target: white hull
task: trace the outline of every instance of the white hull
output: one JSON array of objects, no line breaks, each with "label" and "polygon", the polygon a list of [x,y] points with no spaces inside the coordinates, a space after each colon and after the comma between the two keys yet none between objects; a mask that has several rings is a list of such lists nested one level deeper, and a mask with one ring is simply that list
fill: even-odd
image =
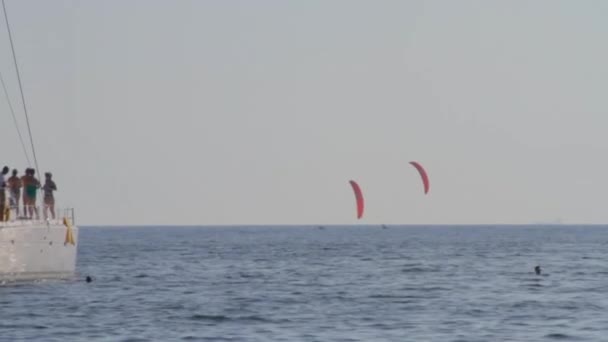
[{"label": "white hull", "polygon": [[68,228],[59,222],[52,222],[48,223],[27,221],[0,224],[0,281],[12,281],[46,279],[68,278],[73,277],[75,272],[78,240],[78,227],[71,227],[75,244],[66,243],[66,233]]}]

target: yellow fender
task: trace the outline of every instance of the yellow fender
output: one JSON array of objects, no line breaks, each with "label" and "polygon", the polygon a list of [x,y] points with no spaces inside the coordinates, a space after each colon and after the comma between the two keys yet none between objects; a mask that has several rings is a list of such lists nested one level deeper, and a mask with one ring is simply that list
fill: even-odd
[{"label": "yellow fender", "polygon": [[65,216],[63,219],[63,223],[66,227],[67,228],[66,233],[64,245],[70,244],[75,245],[75,239],[74,241],[72,226],[68,219]]}]

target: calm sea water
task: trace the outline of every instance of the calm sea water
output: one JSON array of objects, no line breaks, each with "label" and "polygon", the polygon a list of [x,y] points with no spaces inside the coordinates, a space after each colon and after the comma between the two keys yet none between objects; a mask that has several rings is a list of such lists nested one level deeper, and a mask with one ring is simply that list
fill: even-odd
[{"label": "calm sea water", "polygon": [[[608,334],[608,227],[532,226],[460,227],[327,227],[230,227],[226,228],[164,227],[140,228],[81,228],[77,279],[73,281],[46,281],[0,287],[0,341],[30,340],[49,341],[164,341],[181,340],[204,341],[602,341]],[[535,275],[532,268],[539,264],[543,268],[542,276]],[[82,281],[87,274],[95,278],[91,284]]]}]

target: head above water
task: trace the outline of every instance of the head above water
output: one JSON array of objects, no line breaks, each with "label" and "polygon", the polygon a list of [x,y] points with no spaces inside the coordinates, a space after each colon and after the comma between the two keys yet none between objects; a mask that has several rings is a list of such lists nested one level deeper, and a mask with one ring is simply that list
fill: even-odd
[{"label": "head above water", "polygon": [[536,266],[534,269],[536,274],[539,275],[541,274],[541,270],[540,266]]}]

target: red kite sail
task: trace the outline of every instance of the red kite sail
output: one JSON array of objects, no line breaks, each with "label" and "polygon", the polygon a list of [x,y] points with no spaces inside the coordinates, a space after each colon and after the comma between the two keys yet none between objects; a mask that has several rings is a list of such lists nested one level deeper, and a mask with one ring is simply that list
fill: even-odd
[{"label": "red kite sail", "polygon": [[355,181],[351,180],[349,182],[354,192],[355,198],[356,198],[357,212],[357,218],[359,219],[363,216],[364,208],[364,200],[363,195],[361,189]]},{"label": "red kite sail", "polygon": [[414,166],[417,170],[419,173],[423,183],[424,187],[424,193],[427,194],[429,190],[430,186],[429,179],[427,174],[425,170],[418,162],[412,161],[409,163]]}]

